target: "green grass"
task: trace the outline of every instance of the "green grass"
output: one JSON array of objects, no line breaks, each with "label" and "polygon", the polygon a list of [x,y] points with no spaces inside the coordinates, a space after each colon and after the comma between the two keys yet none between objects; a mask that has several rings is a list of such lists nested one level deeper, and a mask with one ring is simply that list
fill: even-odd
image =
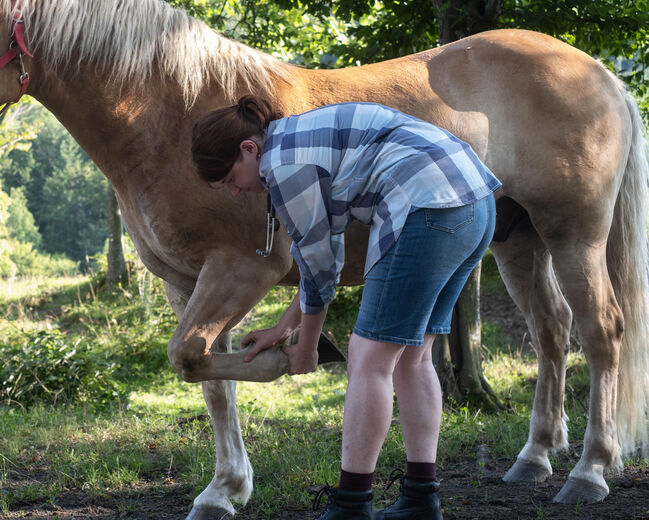
[{"label": "green grass", "polygon": [[[71,398],[54,406],[45,402],[25,407],[15,403],[0,405],[0,512],[18,509],[27,502],[55,502],[69,489],[99,498],[127,496],[126,491],[165,489],[172,485],[183,487],[191,498],[200,492],[212,479],[214,459],[212,431],[199,385],[181,382],[166,361],[166,344],[177,322],[164,299],[161,284],[140,270],[133,270],[131,283],[115,296],[108,296],[99,277],[4,283],[0,289],[12,293],[0,298],[0,332],[5,343],[18,340],[25,331],[58,331],[67,342],[82,340],[92,346],[89,358],[105,360],[120,391],[107,407],[93,406],[93,401]],[[267,516],[287,508],[308,508],[312,499],[309,487],[327,482],[334,484],[338,475],[342,417],[346,380],[344,368],[337,366],[290,378],[286,376],[272,383],[238,383],[237,390],[239,415],[243,437],[255,471],[255,491],[247,509]],[[441,467],[474,458],[476,445],[488,444],[491,457],[513,460],[526,440],[536,380],[536,359],[511,346],[511,340],[494,325],[484,324],[484,373],[509,411],[492,415],[460,405],[450,405],[444,410],[438,462]],[[569,354],[566,410],[570,417],[571,439],[583,437],[588,389],[588,372],[581,356]],[[295,288],[275,288],[232,334],[235,344],[249,329],[272,326],[293,297]],[[360,297],[359,288],[343,288],[331,309],[326,326],[345,349]],[[378,484],[384,483],[392,469],[403,465],[404,453],[398,422],[394,420],[377,467]],[[488,268],[482,282],[497,291],[497,284]],[[126,513],[134,508],[133,500],[122,500],[119,507]],[[558,457],[553,463],[568,464],[567,459]]]}]

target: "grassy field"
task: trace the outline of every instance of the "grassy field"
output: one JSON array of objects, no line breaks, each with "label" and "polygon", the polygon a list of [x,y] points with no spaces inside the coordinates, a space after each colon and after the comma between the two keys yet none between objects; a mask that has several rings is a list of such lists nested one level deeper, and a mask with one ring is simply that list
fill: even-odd
[{"label": "grassy field", "polygon": [[[27,504],[42,502],[55,507],[63,495],[72,491],[97,499],[117,497],[119,508],[126,515],[135,510],[140,496],[157,490],[180,489],[190,500],[211,481],[214,459],[212,434],[199,385],[180,382],[166,360],[166,343],[177,323],[164,299],[160,283],[141,269],[133,269],[130,283],[114,297],[106,294],[99,277],[27,280],[0,284],[0,359],[5,387],[0,387],[0,506],[0,515],[18,511]],[[310,487],[337,481],[343,405],[346,380],[343,366],[329,366],[314,373],[263,384],[238,383],[238,405],[243,437],[255,471],[255,491],[246,509],[267,518],[285,509],[308,509],[313,498]],[[438,463],[441,468],[459,461],[474,460],[476,447],[486,445],[492,459],[513,461],[526,439],[536,376],[536,358],[523,351],[493,324],[484,324],[484,372],[509,411],[491,415],[453,402],[444,411]],[[589,379],[583,358],[578,352],[569,355],[566,410],[570,418],[571,441],[583,438]],[[235,344],[248,329],[272,325],[292,297],[293,289],[275,288],[234,331]],[[333,306],[326,326],[341,345],[345,346],[360,294],[359,289],[343,289]],[[391,470],[402,465],[405,458],[398,423],[394,420],[377,469],[378,484],[385,483]],[[485,291],[503,291],[498,281],[486,275]],[[558,468],[575,462],[559,456],[552,463]]]}]

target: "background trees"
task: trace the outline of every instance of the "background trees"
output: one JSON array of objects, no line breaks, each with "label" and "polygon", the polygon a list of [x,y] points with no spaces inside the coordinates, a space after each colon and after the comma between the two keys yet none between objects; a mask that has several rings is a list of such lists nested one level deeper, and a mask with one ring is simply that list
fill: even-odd
[{"label": "background trees", "polygon": [[[10,237],[22,245],[20,249],[24,254],[62,255],[72,260],[68,265],[78,262],[82,269],[87,267],[90,258],[103,250],[108,233],[107,224],[106,180],[92,162],[55,118],[43,108],[33,104],[28,111],[20,110],[13,117],[20,117],[22,131],[16,130],[12,138],[13,146],[7,146],[0,158],[0,186],[8,195],[6,226]],[[15,243],[13,257],[19,255]],[[38,261],[45,262],[44,257]]]}]

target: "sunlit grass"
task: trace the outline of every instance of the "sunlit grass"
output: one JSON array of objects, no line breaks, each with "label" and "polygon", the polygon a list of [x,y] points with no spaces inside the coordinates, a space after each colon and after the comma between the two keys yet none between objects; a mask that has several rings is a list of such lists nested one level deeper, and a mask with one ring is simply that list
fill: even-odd
[{"label": "sunlit grass", "polygon": [[40,276],[4,279],[0,279],[0,305],[15,302],[24,298],[37,296],[46,297],[55,292],[82,284],[89,280],[89,276],[79,275],[69,276],[52,277]]},{"label": "sunlit grass", "polygon": [[[18,509],[22,503],[55,502],[67,488],[98,498],[123,500],[123,490],[164,488],[172,483],[187,490],[188,501],[207,485],[214,474],[214,440],[200,384],[183,383],[166,361],[166,344],[177,322],[165,301],[160,281],[141,277],[112,297],[105,294],[96,280],[82,277],[39,283],[32,280],[13,286],[4,281],[0,291],[0,333],[12,334],[21,327],[59,327],[73,342],[76,337],[91,341],[96,352],[110,362],[127,391],[106,410],[94,410],[88,405],[36,406],[23,410],[20,406],[0,407],[0,512]],[[308,508],[312,498],[308,488],[325,483],[335,484],[340,466],[341,430],[346,382],[344,367],[334,366],[296,377],[285,376],[272,383],[237,383],[237,402],[242,435],[255,472],[255,491],[246,510],[265,517],[287,508]],[[536,381],[536,358],[533,352],[525,352],[493,324],[484,324],[484,374],[509,411],[493,415],[453,403],[444,410],[438,462],[441,469],[459,461],[473,460],[477,446],[487,444],[491,457],[512,462],[526,440]],[[566,405],[570,419],[570,439],[582,439],[588,391],[588,372],[582,356],[577,352],[569,354]],[[248,330],[273,326],[293,297],[296,289],[278,287],[273,290],[232,333],[235,347]],[[330,312],[329,328],[344,349],[361,295],[358,288],[344,288]],[[377,484],[385,483],[392,469],[403,466],[405,455],[399,424],[394,420],[377,466]],[[121,503],[125,512],[133,504]],[[489,283],[497,291],[497,282]]]},{"label": "sunlit grass", "polygon": [[28,277],[13,279],[0,279],[0,336],[6,336],[21,330],[40,330],[54,327],[57,323],[50,317],[36,314],[36,309],[50,301],[55,294],[69,294],[90,281],[88,276],[78,275],[76,276],[46,277],[42,276]]}]

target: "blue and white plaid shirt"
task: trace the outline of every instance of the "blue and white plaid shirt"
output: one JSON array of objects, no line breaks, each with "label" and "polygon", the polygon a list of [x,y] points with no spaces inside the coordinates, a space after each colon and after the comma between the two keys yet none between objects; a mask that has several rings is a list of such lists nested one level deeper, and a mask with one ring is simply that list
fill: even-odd
[{"label": "blue and white plaid shirt", "polygon": [[445,130],[385,106],[367,103],[343,103],[322,107],[303,114],[283,118],[270,123],[266,134],[260,166],[260,179],[269,193],[279,216],[293,241],[291,252],[300,269],[300,300],[302,313],[317,314],[333,300],[337,281],[344,262],[344,231],[354,219],[371,226],[365,269],[365,275],[397,240],[409,213],[415,209],[453,207],[471,204],[499,188],[501,184],[468,145]]}]

